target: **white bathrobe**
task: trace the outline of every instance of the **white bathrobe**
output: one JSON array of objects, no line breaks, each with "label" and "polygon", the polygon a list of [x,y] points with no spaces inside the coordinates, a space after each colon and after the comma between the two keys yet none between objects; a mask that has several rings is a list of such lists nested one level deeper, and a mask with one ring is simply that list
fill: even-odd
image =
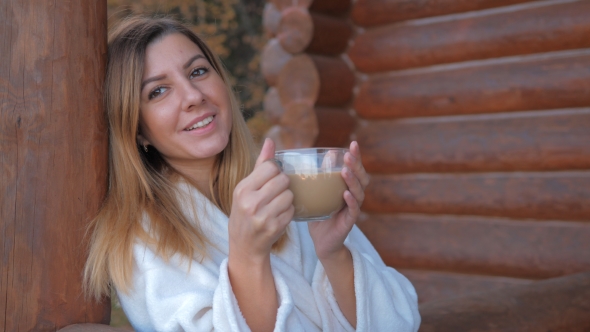
[{"label": "white bathrobe", "polygon": [[[228,217],[193,187],[183,183],[178,186],[185,199],[193,199],[196,209],[189,208],[190,204],[185,200],[183,205],[188,216],[193,215],[191,211],[197,211],[199,224],[214,246],[208,249],[208,257],[202,261],[194,260],[190,263],[176,256],[166,262],[144,244],[137,243],[133,250],[135,264],[131,294],[118,292],[119,300],[135,331],[250,331],[234,296],[228,275]],[[274,331],[354,331],[337,304],[330,283],[317,256],[305,222],[291,222],[288,227],[289,241],[280,253],[271,254],[271,263],[279,304]],[[352,254],[354,270],[354,283],[356,298],[357,331],[379,332],[384,331],[417,331],[420,324],[416,293],[410,282],[393,268],[386,266],[370,243],[355,225],[344,243]]]}]

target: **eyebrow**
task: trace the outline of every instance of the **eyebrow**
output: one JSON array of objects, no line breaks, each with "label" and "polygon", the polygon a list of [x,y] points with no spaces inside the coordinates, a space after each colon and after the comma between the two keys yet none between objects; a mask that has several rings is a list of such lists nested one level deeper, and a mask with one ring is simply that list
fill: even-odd
[{"label": "eyebrow", "polygon": [[[161,76],[157,76],[149,78],[143,81],[141,85],[141,90],[149,83],[151,82],[160,80],[165,78],[167,76],[165,75],[159,75]],[[206,58],[201,54],[197,54],[189,59],[183,66],[183,70],[189,67],[194,61],[201,58]]]},{"label": "eyebrow", "polygon": [[188,60],[183,67],[185,69],[186,69],[196,60],[200,58],[206,58],[201,54],[197,54]]}]

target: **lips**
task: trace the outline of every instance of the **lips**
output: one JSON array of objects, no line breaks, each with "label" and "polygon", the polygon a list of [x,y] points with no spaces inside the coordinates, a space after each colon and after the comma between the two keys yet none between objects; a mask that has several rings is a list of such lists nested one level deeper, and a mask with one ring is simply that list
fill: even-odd
[{"label": "lips", "polygon": [[193,121],[189,126],[184,129],[184,131],[190,131],[207,126],[207,125],[213,121],[214,117],[214,115],[209,115],[207,116],[198,118]]}]

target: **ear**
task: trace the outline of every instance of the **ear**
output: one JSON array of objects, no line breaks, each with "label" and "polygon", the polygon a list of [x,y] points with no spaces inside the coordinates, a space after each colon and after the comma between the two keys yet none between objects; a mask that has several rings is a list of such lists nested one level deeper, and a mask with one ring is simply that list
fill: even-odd
[{"label": "ear", "polygon": [[150,143],[143,135],[139,134],[137,136],[137,141],[138,145],[143,146],[151,145]]}]

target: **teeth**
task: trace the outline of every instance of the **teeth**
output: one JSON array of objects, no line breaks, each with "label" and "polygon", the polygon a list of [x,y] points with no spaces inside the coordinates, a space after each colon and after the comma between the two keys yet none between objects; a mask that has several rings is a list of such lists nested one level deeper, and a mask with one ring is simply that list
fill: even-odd
[{"label": "teeth", "polygon": [[201,121],[186,129],[185,130],[189,131],[206,126],[208,124],[213,120],[213,116],[209,116]]}]

